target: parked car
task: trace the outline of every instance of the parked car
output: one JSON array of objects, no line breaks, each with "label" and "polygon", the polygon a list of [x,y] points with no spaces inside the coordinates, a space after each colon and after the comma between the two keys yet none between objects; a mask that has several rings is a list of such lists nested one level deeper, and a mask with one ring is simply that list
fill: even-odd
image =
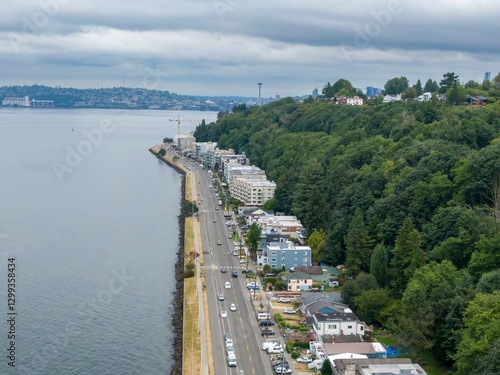
[{"label": "parked car", "polygon": [[269,320],[262,320],[259,322],[259,326],[274,326],[275,324],[275,323]]},{"label": "parked car", "polygon": [[227,341],[227,340],[231,340],[231,334],[229,333],[225,333],[224,336],[224,340]]},{"label": "parked car", "polygon": [[222,294],[219,294],[219,301],[224,301],[224,294],[220,293]]},{"label": "parked car", "polygon": [[307,357],[303,356],[305,357],[299,357],[295,360],[299,363],[311,363],[313,360],[309,357]]},{"label": "parked car", "polygon": [[284,297],[280,297],[278,300],[278,302],[283,303],[290,303],[291,301],[291,299],[289,298]]},{"label": "parked car", "polygon": [[264,336],[273,336],[275,335],[275,331],[271,329],[266,328],[261,330],[261,335]]},{"label": "parked car", "polygon": [[230,354],[232,355],[228,355],[228,366],[231,367],[236,367],[237,365],[237,363],[236,358],[234,354]]},{"label": "parked car", "polygon": [[222,310],[220,314],[222,318],[227,318],[227,312],[226,310]]},{"label": "parked car", "polygon": [[295,314],[296,312],[296,310],[294,310],[291,308],[285,308],[283,311],[284,314]]},{"label": "parked car", "polygon": [[285,367],[276,367],[275,369],[275,373],[278,374],[291,374],[292,372],[293,371],[289,368]]}]

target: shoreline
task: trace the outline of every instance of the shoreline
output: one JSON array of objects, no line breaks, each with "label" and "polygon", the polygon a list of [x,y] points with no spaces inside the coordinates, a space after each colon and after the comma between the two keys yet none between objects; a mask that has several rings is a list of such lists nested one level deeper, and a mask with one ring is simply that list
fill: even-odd
[{"label": "shoreline", "polygon": [[[183,370],[183,350],[175,350],[175,348],[183,348],[183,326],[184,304],[184,281],[183,274],[184,270],[185,252],[184,240],[185,234],[185,226],[186,218],[181,212],[178,217],[179,235],[179,247],[175,264],[175,288],[173,302],[173,312],[171,320],[174,335],[173,342],[173,351],[172,355],[173,363],[170,369],[170,374],[182,374]],[[153,147],[148,150],[160,160],[165,163],[178,172],[181,176],[181,206],[186,196],[186,172],[177,165],[162,157],[158,157],[158,152],[154,152]]]}]

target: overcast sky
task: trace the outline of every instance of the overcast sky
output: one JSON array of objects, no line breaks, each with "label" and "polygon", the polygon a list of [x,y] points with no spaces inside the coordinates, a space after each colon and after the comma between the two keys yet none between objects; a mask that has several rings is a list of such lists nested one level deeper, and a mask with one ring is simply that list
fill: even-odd
[{"label": "overcast sky", "polygon": [[454,71],[462,81],[474,80],[482,83],[485,71],[491,71],[493,77],[500,72],[500,6],[499,0],[312,0],[306,1],[230,0],[3,0],[0,18],[0,85],[41,84],[52,86],[87,88],[120,86],[167,90],[181,94],[258,96],[258,81],[262,82],[262,97],[310,94],[316,86],[320,91],[326,82],[344,78],[363,90],[368,86],[383,87],[388,79],[405,75],[413,85],[420,78],[423,84],[429,77],[439,82],[445,72]]}]

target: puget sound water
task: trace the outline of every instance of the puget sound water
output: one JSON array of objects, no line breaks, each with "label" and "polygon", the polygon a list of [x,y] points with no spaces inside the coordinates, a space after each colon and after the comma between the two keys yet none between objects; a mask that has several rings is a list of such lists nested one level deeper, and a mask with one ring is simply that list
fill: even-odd
[{"label": "puget sound water", "polygon": [[176,118],[180,113],[182,133],[193,130],[203,118],[208,123],[215,120],[217,113],[188,111],[108,110],[12,109],[2,108],[0,112],[0,281],[0,374],[112,375],[117,374],[169,374],[172,351],[182,349],[172,347],[171,317],[174,282],[174,264],[178,247],[178,224],[181,178],[175,171],[157,159],[147,150],[165,137],[173,137],[177,130]]}]

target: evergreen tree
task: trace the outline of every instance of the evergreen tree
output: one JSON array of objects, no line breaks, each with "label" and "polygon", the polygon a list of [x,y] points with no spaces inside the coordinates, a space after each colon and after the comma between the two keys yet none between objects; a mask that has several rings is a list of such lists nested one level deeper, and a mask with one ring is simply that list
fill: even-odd
[{"label": "evergreen tree", "polygon": [[370,273],[376,278],[378,283],[380,287],[385,287],[388,282],[388,255],[387,248],[381,243],[375,246],[373,253],[371,257],[370,266]]},{"label": "evergreen tree", "polygon": [[438,91],[439,89],[439,87],[436,81],[431,80],[433,79],[428,79],[423,89],[424,92],[429,92],[433,93]]},{"label": "evergreen tree", "polygon": [[325,193],[323,172],[322,168],[317,159],[312,159],[302,168],[293,198],[293,211],[301,221],[307,232],[311,233],[316,229],[320,229],[325,228],[328,214],[328,208]]},{"label": "evergreen tree", "polygon": [[391,261],[390,273],[391,277],[390,285],[394,295],[400,297],[405,289],[410,278],[412,277],[415,270],[418,265],[420,257],[419,256],[421,249],[421,236],[414,226],[412,220],[407,217],[404,221],[395,242],[395,246],[392,250],[393,257]]},{"label": "evergreen tree", "polygon": [[418,79],[417,83],[412,87],[416,90],[417,96],[422,95],[423,91],[421,81],[422,80]]},{"label": "evergreen tree", "polygon": [[326,234],[323,229],[319,229],[314,231],[309,237],[307,241],[307,245],[311,248],[312,258],[313,263],[317,264],[323,259],[326,242]]},{"label": "evergreen tree", "polygon": [[365,225],[362,209],[358,208],[355,213],[352,220],[345,240],[346,252],[346,261],[347,273],[350,275],[357,275],[362,270],[368,270],[370,260],[374,242],[373,238],[370,235]]}]

